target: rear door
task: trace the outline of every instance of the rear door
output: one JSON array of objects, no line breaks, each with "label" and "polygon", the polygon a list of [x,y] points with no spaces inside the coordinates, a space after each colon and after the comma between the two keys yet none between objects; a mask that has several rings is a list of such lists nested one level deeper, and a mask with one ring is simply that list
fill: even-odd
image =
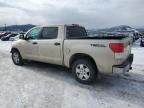
[{"label": "rear door", "polygon": [[39,42],[39,59],[40,61],[54,64],[58,64],[61,65],[62,63],[62,58],[63,60],[62,53],[62,46],[63,42],[61,38],[59,38],[59,27],[43,27],[41,34],[41,36]]}]

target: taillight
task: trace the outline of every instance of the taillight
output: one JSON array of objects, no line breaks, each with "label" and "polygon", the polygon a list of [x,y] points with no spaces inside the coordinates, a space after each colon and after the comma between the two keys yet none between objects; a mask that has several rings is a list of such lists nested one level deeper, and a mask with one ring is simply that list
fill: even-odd
[{"label": "taillight", "polygon": [[124,44],[120,43],[110,43],[109,46],[111,50],[115,53],[120,53],[124,52]]}]

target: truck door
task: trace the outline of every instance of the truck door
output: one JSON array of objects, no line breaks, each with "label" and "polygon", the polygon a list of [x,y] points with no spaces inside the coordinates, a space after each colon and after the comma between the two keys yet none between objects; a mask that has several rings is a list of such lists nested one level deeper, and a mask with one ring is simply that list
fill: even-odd
[{"label": "truck door", "polygon": [[38,56],[38,44],[39,36],[41,29],[40,27],[36,27],[38,28],[34,28],[27,33],[25,37],[27,39],[23,40],[21,47],[21,51],[25,58],[28,59],[33,60],[37,60]]},{"label": "truck door", "polygon": [[39,42],[39,51],[40,61],[54,64],[58,64],[61,65],[62,63],[63,56],[62,53],[62,48],[63,40],[57,37],[59,37],[59,27],[43,27],[41,34],[41,36]]}]

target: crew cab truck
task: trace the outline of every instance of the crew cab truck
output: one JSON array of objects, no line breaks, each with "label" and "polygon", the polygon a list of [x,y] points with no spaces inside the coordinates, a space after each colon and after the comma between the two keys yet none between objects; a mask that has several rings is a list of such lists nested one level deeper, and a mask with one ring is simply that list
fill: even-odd
[{"label": "crew cab truck", "polygon": [[103,36],[89,37],[84,27],[77,25],[74,24],[70,25],[59,25],[43,26],[35,27],[28,31],[25,35],[21,35],[19,40],[15,41],[12,45],[11,51],[14,64],[19,65],[23,65],[25,60],[29,60],[43,62],[48,63],[65,66],[71,69],[77,81],[82,82],[80,83],[88,84],[93,83],[98,74],[101,73],[111,74],[116,73],[124,73],[130,70],[133,60],[133,54],[131,54],[131,51],[132,39],[128,37],[118,36]]}]

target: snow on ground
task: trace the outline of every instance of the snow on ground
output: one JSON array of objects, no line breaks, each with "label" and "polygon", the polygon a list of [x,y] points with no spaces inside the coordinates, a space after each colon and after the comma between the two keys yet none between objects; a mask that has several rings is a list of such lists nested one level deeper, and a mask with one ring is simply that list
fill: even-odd
[{"label": "snow on ground", "polygon": [[134,57],[135,56],[133,64],[140,65],[144,65],[144,47],[140,47],[140,43],[139,40],[135,42],[132,49],[132,53],[134,53]]},{"label": "snow on ground", "polygon": [[139,47],[139,40],[134,45],[132,51],[135,55],[134,59],[133,68],[128,75],[124,76],[120,76],[118,77],[114,75],[110,76],[102,76],[101,80],[96,80],[96,83],[92,85],[84,85],[79,83],[75,81],[70,72],[66,69],[62,67],[48,64],[32,62],[28,63],[23,66],[16,66],[12,63],[10,53],[11,42],[0,42],[0,108],[143,108],[144,106],[144,54],[144,48]]},{"label": "snow on ground", "polygon": [[133,65],[132,64],[133,69],[131,70],[129,74],[131,77],[128,78],[135,80],[142,82],[144,82],[144,75],[143,77],[144,73],[144,47],[140,47],[140,40],[138,40],[133,44],[132,53],[134,54],[134,58]]}]

